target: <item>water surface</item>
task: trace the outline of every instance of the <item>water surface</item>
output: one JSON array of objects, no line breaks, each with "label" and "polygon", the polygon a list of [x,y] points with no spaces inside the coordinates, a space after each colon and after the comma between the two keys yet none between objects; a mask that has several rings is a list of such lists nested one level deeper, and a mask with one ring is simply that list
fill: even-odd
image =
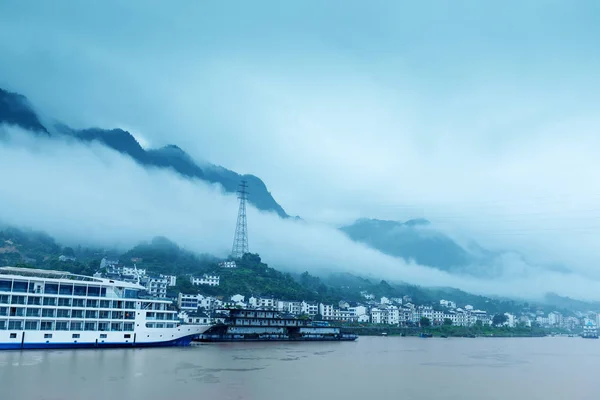
[{"label": "water surface", "polygon": [[138,399],[149,400],[170,398],[179,400],[196,399],[226,400],[317,399],[454,399],[458,400],[485,399],[537,399],[552,400],[575,399],[600,399],[600,393],[596,388],[600,366],[600,340],[586,340],[579,338],[521,338],[431,339],[388,337],[361,337],[357,342],[329,343],[246,343],[208,344],[186,348],[18,351],[0,351],[0,399],[38,400],[47,399]]}]

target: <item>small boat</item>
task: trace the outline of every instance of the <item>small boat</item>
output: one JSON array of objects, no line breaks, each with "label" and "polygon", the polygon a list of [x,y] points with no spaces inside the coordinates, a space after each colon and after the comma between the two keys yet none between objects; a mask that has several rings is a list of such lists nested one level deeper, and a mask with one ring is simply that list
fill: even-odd
[{"label": "small boat", "polygon": [[448,338],[448,336],[444,334],[440,335],[441,338]]},{"label": "small boat", "polygon": [[386,337],[387,335],[387,333],[386,332],[382,332],[381,335],[381,336]]},{"label": "small boat", "polygon": [[423,332],[419,334],[419,337],[424,338],[430,338],[434,336],[430,333],[425,333]]}]

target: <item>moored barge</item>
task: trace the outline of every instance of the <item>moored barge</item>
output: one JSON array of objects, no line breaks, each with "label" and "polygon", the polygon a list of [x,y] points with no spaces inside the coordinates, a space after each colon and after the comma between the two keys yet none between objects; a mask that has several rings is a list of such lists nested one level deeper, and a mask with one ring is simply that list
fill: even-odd
[{"label": "moored barge", "polygon": [[358,335],[342,332],[341,328],[332,326],[327,321],[313,321],[309,319],[304,319],[270,310],[225,309],[229,314],[223,323],[215,325],[194,340],[201,342],[231,342],[254,341],[353,341],[357,339]]}]

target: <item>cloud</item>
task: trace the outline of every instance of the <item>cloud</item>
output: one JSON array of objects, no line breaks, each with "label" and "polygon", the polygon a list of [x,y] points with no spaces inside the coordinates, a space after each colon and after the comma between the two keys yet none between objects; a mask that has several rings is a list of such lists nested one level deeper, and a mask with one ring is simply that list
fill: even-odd
[{"label": "cloud", "polygon": [[[0,169],[9,172],[0,188],[0,208],[5,223],[45,230],[63,243],[97,244],[125,248],[158,235],[166,236],[192,251],[209,253],[224,256],[229,252],[236,218],[237,198],[224,194],[219,187],[183,178],[170,171],[144,168],[118,153],[96,144],[84,144],[67,140],[33,137],[18,128],[2,126],[5,138],[0,147]],[[351,241],[337,230],[327,225],[284,220],[271,213],[262,213],[249,206],[248,218],[251,250],[260,253],[269,264],[286,271],[318,271],[349,272],[362,275],[429,286],[452,286],[478,293],[539,297],[548,290],[583,298],[598,298],[600,283],[576,275],[536,270],[533,277],[531,266],[516,258],[509,260],[515,273],[506,273],[498,280],[490,281],[454,276],[388,256]]]},{"label": "cloud", "polygon": [[[274,254],[288,251],[299,259],[278,255],[271,263],[309,265],[308,260],[350,270],[375,269],[385,275],[432,285],[438,282],[497,293],[540,292],[545,289],[591,297],[600,274],[596,239],[600,231],[600,182],[598,173],[600,82],[596,77],[600,62],[597,52],[597,4],[593,1],[548,5],[542,9],[519,1],[480,5],[440,2],[408,5],[386,1],[366,8],[358,2],[247,3],[230,6],[191,2],[177,7],[164,3],[106,1],[62,6],[52,3],[3,2],[0,6],[0,85],[28,96],[44,115],[77,127],[125,127],[152,147],[174,142],[195,157],[261,177],[284,209],[311,222],[302,228],[261,215],[254,216],[281,237],[251,231],[255,246]],[[175,200],[179,210],[195,208],[183,198],[163,200],[161,186],[194,194],[227,220],[209,221],[194,214],[205,230],[196,232],[190,218],[164,234],[193,247],[191,231],[213,251],[224,255],[229,245],[236,201],[212,188],[187,182],[157,170],[148,172],[100,148],[75,148],[70,158],[86,169],[90,150],[100,161],[90,166],[112,195],[88,190],[88,197],[111,204],[83,236],[126,244],[149,232],[160,235],[171,218],[185,218],[170,208]],[[402,263],[351,243],[328,226],[346,223],[361,216],[400,220],[426,216],[438,228],[465,244],[473,240],[494,251],[523,254],[497,260],[507,274],[504,282],[475,283]],[[79,199],[78,184],[90,184],[67,160],[42,168],[46,150],[63,155],[65,145],[49,144],[37,154],[14,146],[1,152],[12,161],[67,175],[55,188],[51,179],[39,182],[24,170],[20,185],[30,179],[49,193],[59,187]],[[1,200],[21,210],[16,216],[66,232],[76,225],[60,227],[63,213],[76,212],[76,203],[64,208],[55,198],[54,213],[42,216],[43,209],[24,212],[24,205],[39,206],[19,196]],[[305,248],[321,231],[336,246],[334,252],[321,245],[299,255],[290,248]],[[146,221],[140,229],[116,222],[155,211],[157,221]],[[139,181],[148,183],[136,195],[125,191]],[[575,271],[567,277],[551,271],[561,267]],[[107,171],[107,167],[114,184],[100,179]]]}]

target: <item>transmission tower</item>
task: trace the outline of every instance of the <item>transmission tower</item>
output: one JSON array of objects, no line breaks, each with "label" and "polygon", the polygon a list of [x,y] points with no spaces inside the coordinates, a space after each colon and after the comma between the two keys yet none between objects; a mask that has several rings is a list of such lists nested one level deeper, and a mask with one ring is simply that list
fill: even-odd
[{"label": "transmission tower", "polygon": [[240,200],[236,227],[231,256],[234,258],[241,258],[244,254],[249,252],[246,211],[246,202],[248,193],[246,181],[242,180],[239,186],[238,195],[238,199]]}]

